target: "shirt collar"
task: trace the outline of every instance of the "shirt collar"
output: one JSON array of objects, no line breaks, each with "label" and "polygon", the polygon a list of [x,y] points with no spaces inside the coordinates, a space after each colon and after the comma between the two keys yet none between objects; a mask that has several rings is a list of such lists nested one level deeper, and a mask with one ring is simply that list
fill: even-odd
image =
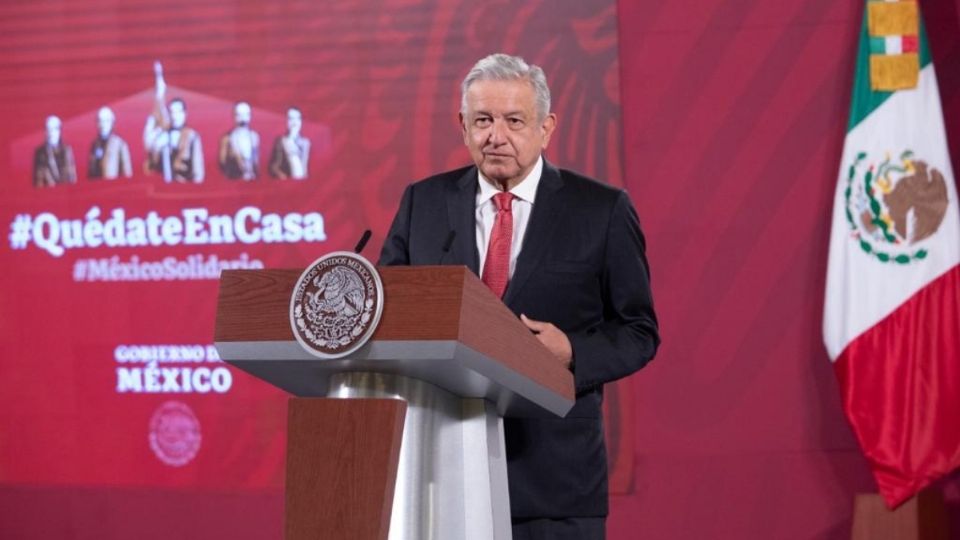
[{"label": "shirt collar", "polygon": [[[534,202],[539,182],[542,176],[543,166],[543,159],[541,155],[534,167],[510,192],[519,199],[533,204]],[[488,180],[484,176],[478,169],[478,182],[479,190],[477,200],[478,207],[484,204],[500,191]]]}]

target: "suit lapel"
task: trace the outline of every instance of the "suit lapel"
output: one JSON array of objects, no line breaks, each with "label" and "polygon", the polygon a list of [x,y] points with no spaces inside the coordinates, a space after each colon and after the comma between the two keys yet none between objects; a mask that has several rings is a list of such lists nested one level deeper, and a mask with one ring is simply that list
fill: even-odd
[{"label": "suit lapel", "polygon": [[456,256],[450,258],[451,262],[456,261],[467,266],[474,274],[479,275],[479,257],[476,246],[476,232],[475,217],[476,195],[478,176],[476,167],[470,167],[464,175],[454,183],[450,184],[447,195],[447,202],[448,218],[452,231],[456,234],[452,248]]},{"label": "suit lapel", "polygon": [[503,300],[509,306],[539,264],[553,235],[558,220],[563,214],[566,207],[566,200],[560,196],[560,191],[563,186],[563,181],[557,169],[544,160],[543,170],[532,212],[524,237],[521,251],[516,262],[516,266]]}]

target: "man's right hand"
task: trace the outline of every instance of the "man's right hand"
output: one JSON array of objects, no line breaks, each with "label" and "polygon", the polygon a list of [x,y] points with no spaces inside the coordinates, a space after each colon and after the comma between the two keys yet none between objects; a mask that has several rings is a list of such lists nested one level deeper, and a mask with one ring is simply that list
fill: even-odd
[{"label": "man's right hand", "polygon": [[155,61],[154,64],[155,81],[156,93],[156,97],[162,100],[165,95],[166,85],[163,76],[163,70],[162,65],[160,61]]},{"label": "man's right hand", "polygon": [[563,363],[564,367],[570,368],[572,361],[572,346],[569,339],[564,332],[551,323],[543,321],[539,321],[528,318],[525,314],[521,314],[520,319],[535,335],[540,342]]}]

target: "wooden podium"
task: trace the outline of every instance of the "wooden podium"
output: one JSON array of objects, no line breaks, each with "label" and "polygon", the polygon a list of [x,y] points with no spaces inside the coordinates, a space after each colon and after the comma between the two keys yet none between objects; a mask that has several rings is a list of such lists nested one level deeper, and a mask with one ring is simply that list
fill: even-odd
[{"label": "wooden podium", "polygon": [[289,401],[285,520],[285,539],[498,539],[511,539],[502,416],[564,416],[574,404],[573,377],[479,279],[464,267],[380,267],[384,290],[382,322],[370,341],[345,359],[326,360],[313,357],[296,342],[289,322],[290,297],[301,270],[227,270],[221,274],[215,335],[217,350],[223,360],[297,396]]}]

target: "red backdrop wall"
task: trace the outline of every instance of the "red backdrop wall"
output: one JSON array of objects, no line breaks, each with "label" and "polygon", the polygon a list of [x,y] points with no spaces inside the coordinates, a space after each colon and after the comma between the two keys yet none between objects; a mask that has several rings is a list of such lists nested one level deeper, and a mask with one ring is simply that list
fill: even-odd
[{"label": "red backdrop wall", "polygon": [[[853,493],[876,489],[841,411],[835,379],[820,338],[831,205],[846,123],[863,2],[690,0],[678,2],[652,1],[619,3],[623,100],[625,183],[637,204],[653,263],[653,283],[665,341],[656,361],[631,381],[636,401],[636,490],[615,500],[610,527],[621,538],[748,538],[849,539]],[[920,1],[934,54],[955,171],[960,160],[960,3],[953,0]],[[956,521],[958,479],[943,483]],[[960,523],[954,523],[954,535],[960,538]]]}]

